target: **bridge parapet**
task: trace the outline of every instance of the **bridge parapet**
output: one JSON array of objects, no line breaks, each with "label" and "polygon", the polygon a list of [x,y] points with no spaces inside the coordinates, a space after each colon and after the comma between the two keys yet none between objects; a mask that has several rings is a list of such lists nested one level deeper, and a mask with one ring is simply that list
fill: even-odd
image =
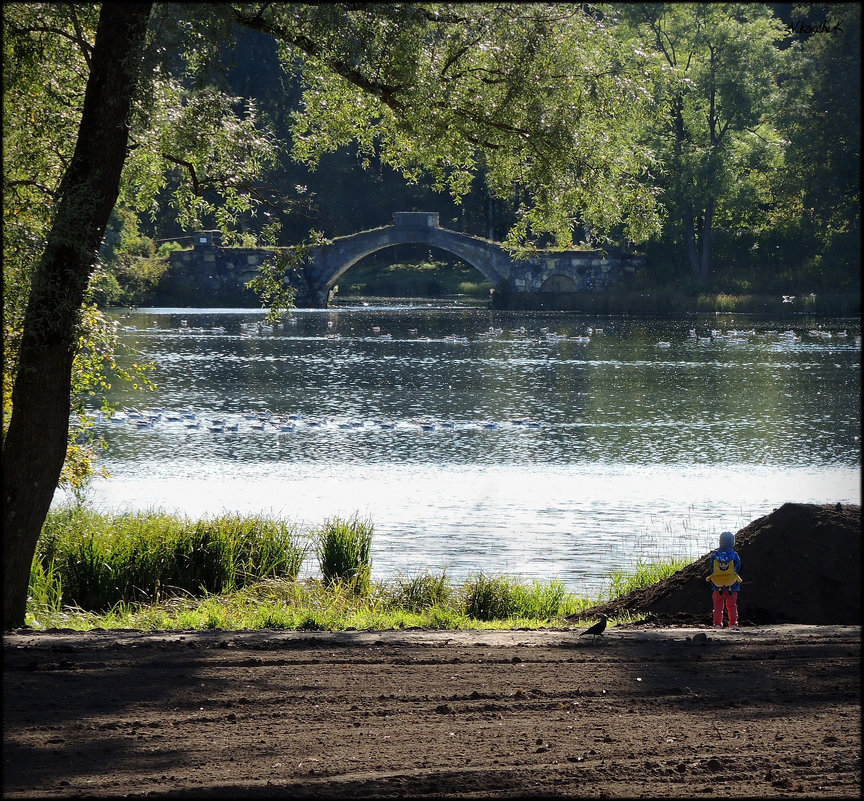
[{"label": "bridge parapet", "polygon": [[435,212],[396,212],[394,215],[394,223],[395,227],[400,229],[425,228],[439,228],[439,213]]},{"label": "bridge parapet", "polygon": [[[612,288],[621,282],[624,274],[640,267],[643,259],[624,253],[619,249],[585,251],[567,250],[538,250],[517,261],[500,243],[441,228],[437,212],[396,212],[391,225],[336,238],[312,250],[308,262],[291,277],[285,276],[297,289],[297,306],[326,307],[335,285],[343,274],[361,259],[377,251],[399,244],[424,244],[452,253],[482,273],[495,288],[493,301],[513,308],[537,306],[537,298]],[[255,249],[222,248],[213,232],[199,232],[192,250],[171,253],[173,281],[195,298],[205,291],[229,298],[253,295],[243,285],[257,273],[259,265],[275,252]]]}]

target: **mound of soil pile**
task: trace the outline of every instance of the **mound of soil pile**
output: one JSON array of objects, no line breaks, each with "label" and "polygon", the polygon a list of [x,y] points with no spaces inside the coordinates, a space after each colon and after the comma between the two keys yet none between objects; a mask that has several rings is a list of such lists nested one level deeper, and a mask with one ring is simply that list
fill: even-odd
[{"label": "mound of soil pile", "polygon": [[[737,533],[735,547],[741,559],[740,574],[743,580],[738,605],[740,622],[746,626],[784,623],[861,625],[861,507],[857,505],[821,505],[788,503],[766,516],[755,520]],[[658,584],[638,590],[583,612],[578,618],[596,617],[601,612],[611,617],[629,612],[647,615],[646,622],[664,625],[711,623],[711,585],[705,579],[711,572],[710,553]]]}]

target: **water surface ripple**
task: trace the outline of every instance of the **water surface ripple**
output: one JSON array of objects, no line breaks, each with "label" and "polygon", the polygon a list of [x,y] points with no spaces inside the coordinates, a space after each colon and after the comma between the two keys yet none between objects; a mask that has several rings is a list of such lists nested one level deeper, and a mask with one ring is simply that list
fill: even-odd
[{"label": "water surface ripple", "polygon": [[[113,397],[123,408],[166,410],[151,428],[139,428],[135,416],[97,423],[109,446],[103,461],[113,476],[92,489],[94,502],[109,508],[164,508],[195,515],[234,511],[273,513],[310,527],[335,514],[365,514],[375,522],[374,569],[377,578],[445,567],[454,579],[481,571],[541,580],[560,578],[575,592],[597,593],[610,570],[631,566],[638,559],[700,555],[712,547],[720,530],[736,529],[786,502],[860,502],[860,321],[803,319],[792,326],[737,316],[666,320],[611,318],[406,305],[294,311],[273,331],[258,331],[264,312],[248,310],[158,309],[115,312],[128,361],[155,361],[157,392],[147,394],[118,386]],[[180,411],[195,414],[195,419],[166,420]],[[238,430],[210,430],[219,419]]]}]

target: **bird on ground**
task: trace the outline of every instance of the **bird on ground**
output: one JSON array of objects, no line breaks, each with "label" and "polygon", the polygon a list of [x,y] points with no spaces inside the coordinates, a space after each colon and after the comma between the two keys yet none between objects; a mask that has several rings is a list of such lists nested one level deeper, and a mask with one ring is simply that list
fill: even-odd
[{"label": "bird on ground", "polygon": [[602,635],[606,629],[607,621],[607,616],[600,614],[600,621],[584,631],[579,636],[583,636],[589,634],[596,636]]}]

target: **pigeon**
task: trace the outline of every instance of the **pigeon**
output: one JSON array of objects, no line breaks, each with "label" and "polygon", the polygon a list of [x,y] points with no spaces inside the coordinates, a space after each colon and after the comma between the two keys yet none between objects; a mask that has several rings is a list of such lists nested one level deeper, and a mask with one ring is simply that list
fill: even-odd
[{"label": "pigeon", "polygon": [[583,636],[589,634],[596,636],[602,635],[605,630],[607,622],[607,616],[600,614],[600,621],[584,631],[579,636]]}]

